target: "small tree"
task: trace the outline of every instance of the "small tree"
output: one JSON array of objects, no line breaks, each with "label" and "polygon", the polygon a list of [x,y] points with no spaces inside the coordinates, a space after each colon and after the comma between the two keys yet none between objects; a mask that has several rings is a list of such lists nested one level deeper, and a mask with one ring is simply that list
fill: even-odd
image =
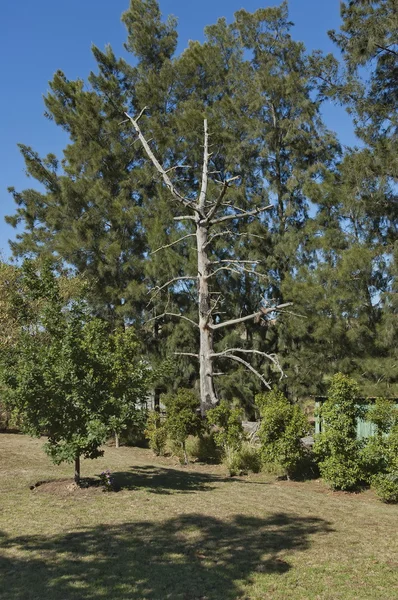
[{"label": "small tree", "polygon": [[[27,320],[24,311],[19,311],[20,331],[13,346],[1,352],[0,376],[6,403],[19,418],[24,431],[32,436],[48,435],[48,441],[45,446],[46,451],[56,464],[66,461],[75,463],[75,482],[80,481],[80,457],[95,458],[103,454],[100,447],[107,437],[110,425],[114,427],[112,419],[115,415],[119,422],[124,417],[119,403],[115,414],[115,402],[122,398],[121,385],[117,387],[118,379],[115,374],[115,365],[123,369],[120,355],[113,353],[116,338],[110,340],[106,323],[90,316],[87,306],[81,298],[65,302],[60,291],[60,281],[46,264],[38,272],[32,262],[25,262],[22,269],[23,293],[16,297],[16,305],[24,306],[24,294],[27,299],[36,301],[37,312]],[[135,376],[142,390],[145,376],[140,370]],[[126,376],[120,379],[126,383]]]},{"label": "small tree", "polygon": [[333,489],[350,490],[357,488],[363,478],[363,473],[360,453],[362,444],[357,438],[357,419],[364,416],[364,408],[359,401],[358,387],[355,381],[340,373],[333,377],[327,401],[323,405],[319,412],[322,423],[323,430],[315,442],[314,451],[319,461],[320,473]]},{"label": "small tree", "polygon": [[181,446],[184,458],[185,464],[189,463],[186,450],[186,441],[189,435],[198,435],[202,427],[202,422],[200,414],[200,402],[196,393],[192,390],[181,388],[175,394],[171,393],[162,397],[162,401],[166,407],[167,415],[164,426],[168,436],[171,440]]},{"label": "small tree", "polygon": [[281,392],[274,390],[268,393],[256,396],[256,403],[259,409],[262,420],[258,433],[261,444],[262,461],[266,464],[272,464],[282,467],[289,478],[297,474],[300,465],[303,461],[307,452],[301,440],[306,435],[308,428],[308,421],[298,405],[292,405]]}]

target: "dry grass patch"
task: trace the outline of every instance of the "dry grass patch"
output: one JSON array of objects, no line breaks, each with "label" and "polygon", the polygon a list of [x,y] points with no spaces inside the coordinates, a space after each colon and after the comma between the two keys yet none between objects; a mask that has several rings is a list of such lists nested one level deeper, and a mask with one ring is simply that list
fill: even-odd
[{"label": "dry grass patch", "polygon": [[[175,460],[155,458],[150,451],[130,448],[106,448],[104,457],[95,461],[83,461],[82,468],[83,477],[96,478],[102,470],[110,469],[121,489],[118,493],[103,493],[100,488],[66,489],[71,483],[72,467],[54,467],[42,451],[42,442],[18,435],[0,434],[1,471],[0,506],[0,597],[4,600],[180,600],[289,599],[302,600],[371,599],[392,600],[397,597],[398,548],[397,531],[398,507],[382,505],[370,492],[357,495],[331,493],[319,482],[292,483],[273,480],[262,475],[231,479],[220,466],[192,465],[182,468]],[[50,483],[30,491],[29,486],[42,480],[54,480]]]}]

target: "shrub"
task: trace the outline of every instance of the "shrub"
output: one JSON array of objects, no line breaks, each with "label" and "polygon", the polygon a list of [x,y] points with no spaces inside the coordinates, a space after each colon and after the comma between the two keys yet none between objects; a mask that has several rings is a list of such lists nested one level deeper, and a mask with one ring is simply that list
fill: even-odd
[{"label": "shrub", "polygon": [[153,451],[157,455],[164,455],[165,451],[166,444],[167,438],[167,432],[162,421],[161,417],[159,413],[152,410],[148,415],[147,424],[145,431],[145,435],[149,442],[149,446]]},{"label": "shrub", "polygon": [[246,475],[250,472],[257,473],[261,470],[261,459],[259,449],[247,442],[241,445],[240,449],[228,448],[225,453],[223,463],[226,466],[231,477],[237,475]]},{"label": "shrub", "polygon": [[220,462],[220,450],[216,443],[215,444],[214,434],[210,433],[205,433],[200,436],[189,436],[186,441],[186,448],[187,454],[191,459],[207,463]]},{"label": "shrub", "polygon": [[308,424],[307,419],[298,405],[292,405],[281,392],[274,390],[268,393],[256,396],[256,403],[260,411],[262,421],[258,433],[261,446],[261,454],[263,463],[276,469],[283,469],[288,478],[298,476],[300,466],[305,459],[307,451],[300,439],[307,434]]},{"label": "shrub", "polygon": [[167,435],[173,443],[180,446],[185,464],[189,463],[186,449],[186,441],[189,435],[197,435],[201,433],[202,427],[202,422],[199,410],[200,404],[197,394],[192,390],[181,388],[174,394],[169,394],[162,397],[162,401],[166,407],[166,419],[164,425]]},{"label": "shrub", "polygon": [[375,489],[376,493],[381,500],[386,503],[398,503],[398,471],[395,472],[383,473],[377,475],[372,478],[372,486]]},{"label": "shrub", "polygon": [[388,400],[379,398],[368,412],[368,419],[372,421],[376,426],[376,433],[374,437],[369,440],[362,453],[363,460],[366,471],[367,479],[375,490],[381,500],[388,503],[398,503],[398,412],[393,402]]},{"label": "shrub", "polygon": [[364,472],[362,466],[361,449],[364,444],[357,439],[357,419],[364,415],[364,408],[359,404],[358,395],[358,387],[355,381],[340,373],[333,376],[328,399],[323,405],[319,413],[324,429],[317,439],[314,446],[314,452],[319,461],[320,474],[333,489],[352,490],[357,489],[364,479]]},{"label": "shrub", "polygon": [[234,450],[240,450],[244,437],[244,432],[242,424],[242,411],[238,408],[231,408],[227,401],[223,400],[214,408],[209,410],[206,416],[208,424],[215,428],[214,435],[214,439],[217,446],[225,453]]}]

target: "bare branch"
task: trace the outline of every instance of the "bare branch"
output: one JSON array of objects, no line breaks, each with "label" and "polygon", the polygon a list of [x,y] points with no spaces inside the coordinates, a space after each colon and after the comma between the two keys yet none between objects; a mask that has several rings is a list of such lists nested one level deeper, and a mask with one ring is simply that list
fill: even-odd
[{"label": "bare branch", "polygon": [[184,215],[175,217],[174,218],[173,220],[178,221],[188,220],[192,220],[195,221],[195,216],[191,215]]},{"label": "bare branch", "polygon": [[262,356],[267,359],[271,361],[277,368],[281,374],[281,379],[285,376],[282,368],[279,362],[277,355],[273,353],[269,354],[255,349],[233,348],[229,348],[221,352],[212,354],[212,357],[220,357],[228,355],[232,352],[238,352],[248,354],[256,354]]},{"label": "bare branch", "polygon": [[151,254],[151,255],[155,254],[161,250],[169,248],[186,239],[190,237],[195,237],[195,234],[193,233],[186,235],[171,243],[158,248],[149,254]]},{"label": "bare branch", "polygon": [[[227,271],[241,275],[243,274],[241,273],[246,273],[251,274],[258,277],[259,278],[267,279],[268,275],[261,273],[242,267],[239,268],[239,264],[236,264],[236,268],[231,267],[227,266],[220,267],[206,277],[208,279],[216,274],[221,271]],[[233,261],[230,263],[233,264]]]},{"label": "bare branch", "polygon": [[219,264],[223,263],[234,264],[251,264],[256,265],[261,263],[261,261],[255,260],[249,260],[229,259],[221,259],[223,260],[214,261],[210,261],[210,264]]},{"label": "bare branch", "polygon": [[246,211],[242,213],[231,215],[227,215],[214,220],[209,222],[209,225],[213,225],[221,223],[227,221],[247,217],[254,216],[260,214],[265,211],[273,208],[272,204],[266,206],[261,208],[257,208],[250,211]]},{"label": "bare branch", "polygon": [[233,319],[212,325],[210,326],[213,330],[228,326],[233,325],[257,318],[261,318],[263,316],[273,312],[277,312],[281,309],[293,305],[293,303],[286,303],[273,307],[263,308],[256,312],[239,318]]},{"label": "bare branch", "polygon": [[240,178],[239,174],[238,176],[233,177],[224,181],[225,182],[215,181],[223,186],[219,196],[214,205],[210,210],[207,216],[206,217],[206,221],[210,221],[218,209],[222,202],[227,192],[229,187],[232,182]]},{"label": "bare branch", "polygon": [[176,317],[180,318],[189,322],[196,327],[200,327],[199,326],[196,322],[189,318],[184,315],[177,313],[175,313],[165,312],[161,314],[152,318],[147,321],[146,320],[146,324],[152,322],[152,321],[160,319],[166,316]]},{"label": "bare branch", "polygon": [[171,167],[165,170],[165,173],[168,173],[174,170],[179,169],[192,168],[192,166],[190,165],[178,165]]},{"label": "bare branch", "polygon": [[142,133],[138,124],[138,120],[142,115],[146,108],[144,108],[140,113],[136,119],[132,118],[128,113],[124,113],[131,122],[147,155],[159,173],[161,174],[165,184],[175,199],[186,207],[199,212],[197,207],[191,201],[186,198],[177,190],[168,176],[167,173],[155,156],[150,147],[148,142]]},{"label": "bare branch", "polygon": [[[138,122],[143,115],[146,110],[148,110],[149,107],[148,106],[144,106],[144,108],[140,111],[139,115],[135,118],[135,122],[138,123]],[[125,113],[128,118],[129,119],[130,119],[129,115],[126,114],[128,113]]]},{"label": "bare branch", "polygon": [[178,352],[174,352],[173,354],[179,356],[186,356],[195,357],[195,358],[199,359],[199,354],[193,353]]},{"label": "bare branch", "polygon": [[148,292],[149,294],[151,291],[155,291],[155,292],[151,298],[151,301],[164,289],[171,285],[173,283],[178,281],[187,280],[197,280],[197,276],[179,276],[181,277],[176,277],[170,280],[161,286],[157,286]]},{"label": "bare branch", "polygon": [[[221,358],[227,358],[233,360],[242,364],[249,370],[255,374],[270,391],[271,387],[262,374],[257,371],[252,365],[240,357],[233,354],[226,354],[221,356],[223,357]],[[214,356],[217,357],[217,355]]]}]

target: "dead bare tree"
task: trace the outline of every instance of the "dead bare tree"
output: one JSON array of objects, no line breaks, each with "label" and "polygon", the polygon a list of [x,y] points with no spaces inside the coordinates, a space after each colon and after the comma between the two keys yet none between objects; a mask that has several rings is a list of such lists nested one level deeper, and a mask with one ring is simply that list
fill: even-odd
[{"label": "dead bare tree", "polygon": [[199,328],[200,338],[199,353],[182,353],[199,359],[201,410],[203,414],[217,402],[214,384],[215,371],[213,365],[216,358],[229,359],[242,364],[259,378],[266,387],[271,387],[262,374],[239,355],[244,354],[259,354],[268,359],[283,373],[276,356],[255,350],[240,348],[230,348],[220,352],[214,352],[213,336],[215,331],[251,320],[258,320],[282,310],[292,304],[288,303],[275,306],[260,307],[255,313],[224,321],[214,322],[213,315],[217,301],[212,303],[209,282],[219,271],[227,271],[241,274],[247,272],[259,276],[255,269],[256,261],[223,260],[211,261],[209,257],[209,249],[214,239],[229,233],[228,229],[211,233],[220,225],[258,215],[272,208],[272,204],[256,207],[251,210],[245,210],[224,202],[231,184],[238,180],[239,176],[217,182],[222,186],[216,198],[208,198],[209,166],[210,155],[209,150],[209,137],[207,119],[204,120],[204,148],[200,190],[195,200],[189,199],[180,192],[169,177],[170,172],[188,166],[180,165],[166,169],[159,162],[137,123],[145,111],[146,107],[135,118],[126,113],[126,117],[132,124],[147,155],[162,178],[172,197],[177,204],[187,210],[187,214],[175,217],[175,221],[191,221],[195,227],[195,232],[187,234],[175,241],[156,249],[153,253],[169,248],[190,237],[196,237],[197,265],[197,275],[186,275],[174,278],[155,288],[153,297],[179,280],[197,280],[198,298],[198,323],[181,314],[166,312],[154,318],[158,319],[167,316],[185,319],[195,326]]}]

